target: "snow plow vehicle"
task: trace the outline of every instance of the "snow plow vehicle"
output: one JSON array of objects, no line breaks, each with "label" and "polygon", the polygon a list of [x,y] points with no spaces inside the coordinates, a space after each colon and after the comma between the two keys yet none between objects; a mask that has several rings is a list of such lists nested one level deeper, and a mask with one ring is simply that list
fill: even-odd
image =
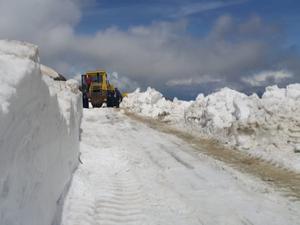
[{"label": "snow plow vehicle", "polygon": [[81,75],[81,85],[82,93],[83,107],[85,108],[89,108],[89,104],[90,102],[93,107],[101,107],[105,102],[107,107],[116,107],[118,108],[120,103],[122,100],[122,95],[119,90],[109,83],[108,78],[106,71],[102,70],[98,70],[94,71],[89,71],[85,73],[87,74]]}]

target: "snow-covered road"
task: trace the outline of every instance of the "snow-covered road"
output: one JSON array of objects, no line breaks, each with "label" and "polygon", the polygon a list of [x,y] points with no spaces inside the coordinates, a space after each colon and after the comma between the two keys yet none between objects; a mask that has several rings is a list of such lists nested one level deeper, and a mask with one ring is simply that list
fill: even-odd
[{"label": "snow-covered road", "polygon": [[130,224],[159,224],[166,225],[184,224],[188,225],[197,224],[209,224],[213,225],[222,224],[267,224],[290,225],[300,224],[300,206],[298,202],[292,202],[276,193],[273,189],[255,178],[241,173],[230,168],[224,164],[199,153],[195,154],[195,150],[191,146],[175,136],[159,132],[129,118],[116,109],[85,109],[82,124],[81,147],[81,163],[75,174],[68,194],[65,201],[62,218],[62,225]]}]

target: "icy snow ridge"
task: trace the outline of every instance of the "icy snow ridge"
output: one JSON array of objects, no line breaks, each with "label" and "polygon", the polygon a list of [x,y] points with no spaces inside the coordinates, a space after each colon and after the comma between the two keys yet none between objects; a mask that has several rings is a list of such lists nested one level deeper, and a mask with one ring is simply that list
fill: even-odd
[{"label": "icy snow ridge", "polygon": [[277,86],[267,87],[261,99],[255,94],[248,96],[244,94],[228,88],[224,88],[219,91],[207,96],[199,94],[195,101],[190,102],[180,101],[176,99],[171,101],[165,99],[162,94],[151,88],[149,88],[144,92],[137,91],[128,95],[123,101],[121,107],[138,114],[169,122],[172,124],[180,125],[186,129],[194,131],[203,136],[219,140],[223,143],[233,146],[241,150],[246,150],[251,154],[285,167],[296,171],[300,171],[300,156],[296,152],[300,151],[300,84],[293,84],[283,88],[278,88]]},{"label": "icy snow ridge", "polygon": [[72,174],[78,163],[79,139],[79,130],[81,115],[81,98],[74,81],[70,81],[66,83],[56,83],[48,78],[41,74],[37,47],[26,43],[1,40],[0,45],[0,172],[0,224],[21,225],[48,225],[55,224],[58,207],[64,191],[68,186]]}]

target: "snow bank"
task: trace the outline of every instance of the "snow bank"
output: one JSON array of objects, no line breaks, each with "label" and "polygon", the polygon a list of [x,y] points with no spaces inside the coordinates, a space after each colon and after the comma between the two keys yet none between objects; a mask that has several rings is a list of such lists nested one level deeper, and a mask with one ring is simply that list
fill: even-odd
[{"label": "snow bank", "polygon": [[59,75],[56,71],[49,67],[41,64],[40,67],[42,74],[52,78],[53,79],[58,79],[59,77]]},{"label": "snow bank", "polygon": [[128,94],[128,97],[125,97],[122,102],[121,105],[122,108],[129,110],[135,113],[165,121],[176,121],[181,120],[184,114],[185,109],[186,109],[190,106],[191,102],[181,101],[175,98],[174,97],[174,101],[166,100],[161,93],[152,88],[148,87],[146,92],[140,92],[140,89],[138,89],[134,92]]},{"label": "snow bank", "polygon": [[203,136],[219,140],[223,143],[233,146],[241,150],[246,150],[251,154],[285,167],[296,171],[300,171],[300,155],[296,153],[300,151],[300,84],[293,84],[281,89],[276,86],[267,87],[265,92],[261,98],[254,94],[249,96],[230,89],[226,88],[207,96],[200,94],[194,102],[174,101],[166,101],[161,94],[154,89],[148,88],[146,92],[137,91],[128,95],[124,100],[121,107],[144,116],[160,119],[163,114],[163,119],[172,122],[177,125],[179,124],[186,129],[194,131]]},{"label": "snow bank", "polygon": [[56,211],[63,192],[67,187],[73,171],[78,164],[79,140],[79,128],[81,116],[81,98],[74,81],[62,82],[57,82],[41,74],[37,47],[30,44],[13,41],[6,41],[0,40],[0,172],[0,224],[8,225],[49,225],[55,222]]},{"label": "snow bank", "polygon": [[62,75],[58,73],[54,70],[51,68],[41,64],[40,67],[42,74],[46,76],[51,77],[53,79],[57,81],[66,81],[66,78]]}]

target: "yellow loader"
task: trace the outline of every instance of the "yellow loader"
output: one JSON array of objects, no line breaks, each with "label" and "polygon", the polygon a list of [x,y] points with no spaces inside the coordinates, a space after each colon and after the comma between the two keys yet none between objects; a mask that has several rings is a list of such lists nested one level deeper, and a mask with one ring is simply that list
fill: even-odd
[{"label": "yellow loader", "polygon": [[108,78],[106,71],[102,70],[98,70],[94,71],[89,71],[85,74],[81,76],[81,82],[83,97],[83,105],[84,109],[89,107],[89,102],[91,103],[93,107],[101,107],[105,102],[108,108],[109,107],[119,107],[119,105],[122,100],[122,95],[119,90],[109,83]]}]

